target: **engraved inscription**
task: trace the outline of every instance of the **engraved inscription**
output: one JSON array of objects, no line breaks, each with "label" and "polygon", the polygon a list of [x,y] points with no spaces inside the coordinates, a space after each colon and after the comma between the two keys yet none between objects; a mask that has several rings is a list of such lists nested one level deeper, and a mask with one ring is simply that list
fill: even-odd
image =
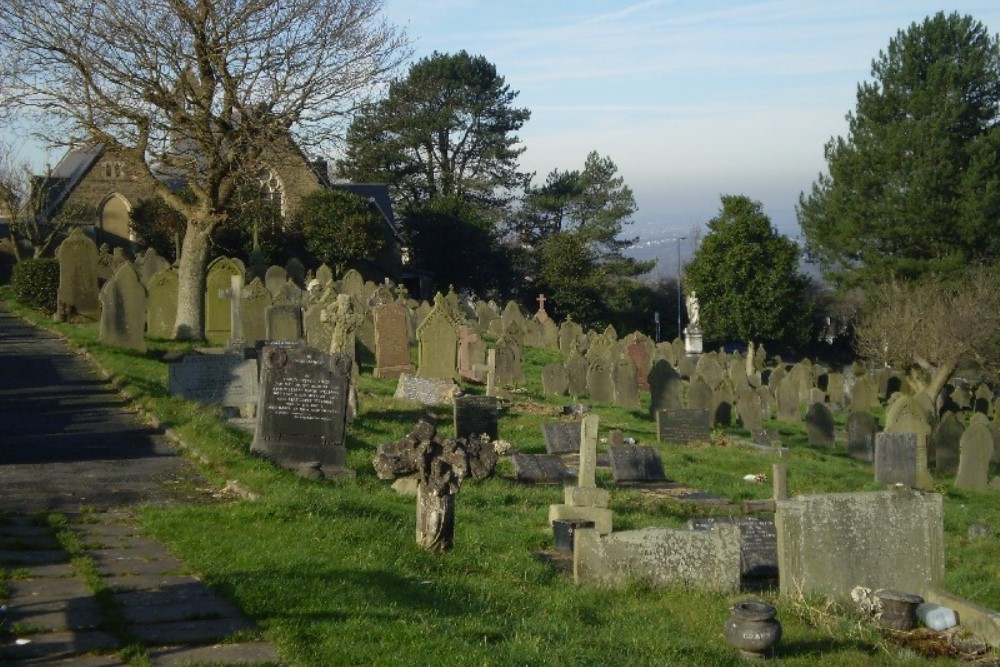
[{"label": "engraved inscription", "polygon": [[266,404],[267,411],[273,416],[290,417],[304,421],[330,419],[341,399],[341,395],[337,387],[325,379],[305,377],[284,377],[276,380],[271,388],[271,401]]}]

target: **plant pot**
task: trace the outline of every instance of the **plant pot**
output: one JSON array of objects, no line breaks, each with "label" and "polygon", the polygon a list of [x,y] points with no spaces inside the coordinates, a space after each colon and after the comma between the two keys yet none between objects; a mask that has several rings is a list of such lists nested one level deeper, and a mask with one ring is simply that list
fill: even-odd
[{"label": "plant pot", "polygon": [[759,660],[774,656],[774,648],[781,638],[782,630],[780,623],[775,617],[776,611],[772,605],[762,601],[746,600],[730,606],[730,617],[725,624],[724,633],[728,642],[740,651],[741,656],[746,659]]},{"label": "plant pot", "polygon": [[879,626],[888,629],[902,631],[909,631],[917,626],[917,607],[924,602],[923,597],[892,590],[879,590],[875,594],[881,604],[881,614],[879,618]]}]

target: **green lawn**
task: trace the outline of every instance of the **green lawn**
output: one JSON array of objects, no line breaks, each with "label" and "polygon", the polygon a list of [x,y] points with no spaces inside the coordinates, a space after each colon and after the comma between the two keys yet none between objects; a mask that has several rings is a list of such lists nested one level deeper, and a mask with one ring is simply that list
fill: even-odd
[{"label": "green lawn", "polygon": [[[501,461],[496,478],[480,483],[467,481],[458,497],[455,550],[438,556],[418,549],[414,536],[415,499],[398,495],[376,477],[370,462],[379,443],[395,440],[409,430],[421,410],[391,397],[395,383],[362,376],[359,415],[348,433],[349,465],[357,471],[357,480],[347,483],[306,481],[247,454],[251,437],[226,427],[216,411],[167,396],[164,352],[185,346],[153,341],[146,356],[97,346],[93,326],[57,326],[63,333],[89,348],[104,367],[116,374],[135,401],[176,431],[199,452],[199,465],[210,482],[220,489],[231,479],[260,495],[257,500],[207,499],[205,505],[143,509],[140,520],[151,535],[165,543],[211,586],[230,597],[259,622],[265,637],[275,643],[288,664],[523,665],[739,665],[740,661],[721,635],[729,605],[748,594],[726,596],[680,589],[655,590],[637,584],[618,591],[576,587],[567,574],[540,554],[553,546],[547,523],[548,505],[561,502],[562,489],[514,484],[509,461]],[[773,591],[761,595],[775,604],[785,632],[779,650],[782,665],[899,665],[954,664],[950,659],[926,660],[888,640],[867,623],[815,600],[782,599]],[[995,496],[955,490],[944,481],[948,589],[987,606],[1000,609],[1000,537],[967,538],[970,522],[1000,526],[1000,505]],[[743,482],[746,473],[768,473],[776,458],[730,442],[712,446],[659,446],[669,478],[731,499],[769,498],[771,485]],[[807,446],[802,426],[775,422],[792,454],[786,461],[791,494],[875,490],[871,467],[847,457],[842,450],[822,451]],[[546,401],[540,394],[540,367],[559,355],[541,350],[526,351],[527,387],[501,416],[501,437],[524,452],[545,452],[539,424],[555,417],[565,401]],[[680,525],[688,518],[718,510],[686,502],[654,500],[640,492],[613,488],[609,474],[599,472],[599,483],[610,489],[616,529]],[[603,438],[609,428],[620,428],[644,444],[655,444],[654,424],[643,413],[596,405]],[[450,430],[450,409],[435,409],[445,432]]]}]

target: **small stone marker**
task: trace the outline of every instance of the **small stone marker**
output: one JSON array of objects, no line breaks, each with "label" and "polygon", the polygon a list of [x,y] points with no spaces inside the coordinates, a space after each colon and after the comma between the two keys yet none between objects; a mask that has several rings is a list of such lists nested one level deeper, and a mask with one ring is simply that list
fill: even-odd
[{"label": "small stone marker", "polygon": [[420,377],[402,373],[399,377],[394,397],[417,401],[424,405],[437,405],[449,402],[457,391],[457,385],[452,381]]},{"label": "small stone marker", "polygon": [[633,446],[626,445],[609,448],[612,473],[615,482],[666,482],[666,477],[664,473],[662,460],[658,450],[650,446],[637,445]]},{"label": "small stone marker", "polygon": [[773,518],[750,516],[726,517],[696,518],[688,520],[687,526],[690,530],[709,531],[719,524],[731,524],[739,527],[741,536],[740,558],[741,568],[741,579],[774,579],[778,577],[777,532]]},{"label": "small stone marker", "polygon": [[679,444],[686,444],[696,441],[710,441],[710,414],[708,409],[678,409],[674,410],[660,410],[656,411],[657,441]]},{"label": "small stone marker", "polygon": [[497,397],[487,396],[455,396],[454,401],[454,422],[456,437],[461,438],[479,437],[485,434],[491,442],[498,440],[498,421],[499,401]]},{"label": "small stone marker", "polygon": [[257,424],[251,450],[305,476],[334,478],[354,476],[354,472],[346,467],[346,449],[344,445],[352,361],[348,355],[330,355],[301,344],[287,347],[264,346],[261,356],[261,381]]},{"label": "small stone marker", "polygon": [[916,433],[900,432],[888,433],[884,432],[876,434],[875,441],[875,481],[886,485],[902,484],[908,487],[917,487],[917,437]]},{"label": "small stone marker", "polygon": [[560,456],[549,454],[534,454],[516,453],[511,457],[517,481],[529,483],[560,483],[570,476],[568,469]]},{"label": "small stone marker", "polygon": [[580,452],[581,440],[581,429],[580,422],[542,423],[542,430],[547,452],[551,454],[574,454]]}]

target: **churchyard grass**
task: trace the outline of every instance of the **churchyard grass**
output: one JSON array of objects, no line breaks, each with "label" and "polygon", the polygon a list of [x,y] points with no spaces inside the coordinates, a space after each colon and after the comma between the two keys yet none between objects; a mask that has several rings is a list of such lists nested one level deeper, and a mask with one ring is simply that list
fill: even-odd
[{"label": "churchyard grass", "polygon": [[[424,411],[391,396],[396,383],[363,375],[359,387],[361,413],[348,430],[348,465],[358,473],[350,483],[311,482],[247,454],[251,436],[226,425],[217,410],[167,396],[164,353],[185,349],[186,345],[152,340],[145,356],[96,345],[96,327],[61,325],[58,330],[94,355],[139,405],[179,435],[214,492],[201,504],[141,509],[141,523],[208,583],[253,616],[288,664],[591,665],[742,665],[721,634],[730,603],[757,596],[776,604],[785,633],[779,648],[782,665],[946,665],[950,659],[926,660],[897,647],[865,623],[843,611],[834,623],[825,621],[823,601],[781,599],[775,591],[723,595],[679,589],[653,589],[636,583],[616,591],[575,586],[565,561],[553,558],[547,506],[562,501],[561,487],[516,485],[508,462],[500,465],[496,479],[465,483],[456,500],[456,548],[443,556],[420,550],[414,539],[414,498],[395,494],[370,466],[377,444],[400,438]],[[987,495],[955,490],[946,482],[938,489],[944,493],[949,589],[989,607],[1000,608],[999,538],[968,538],[970,522],[1000,525],[1000,504]],[[727,429],[715,445],[659,446],[668,478],[727,498],[732,503],[770,497],[771,485],[743,481],[747,473],[770,475],[776,457],[735,443],[739,430]],[[875,490],[871,466],[851,459],[842,451],[808,447],[803,426],[775,423],[792,455],[786,461],[791,494]],[[544,453],[540,423],[555,420],[572,398],[545,399],[536,380],[553,353],[528,349],[524,359],[528,386],[500,416],[500,437],[526,453]],[[716,506],[653,498],[638,491],[612,487],[610,474],[599,471],[598,484],[610,489],[616,529],[682,525],[688,518],[725,512]],[[601,438],[613,427],[644,444],[655,444],[655,428],[644,412],[593,405],[601,420]],[[252,501],[222,490],[231,479],[258,497]],[[451,409],[431,408],[449,434]]]}]

